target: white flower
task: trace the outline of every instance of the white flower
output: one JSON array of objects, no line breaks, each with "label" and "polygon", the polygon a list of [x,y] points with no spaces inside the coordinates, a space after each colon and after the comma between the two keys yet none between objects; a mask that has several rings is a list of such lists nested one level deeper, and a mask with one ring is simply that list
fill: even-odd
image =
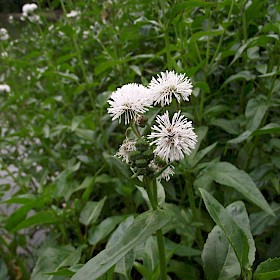
[{"label": "white flower", "polygon": [[5,84],[3,84],[1,85],[0,83],[0,92],[3,92],[10,93],[11,90],[9,85]]},{"label": "white flower", "polygon": [[171,122],[170,123],[169,114],[167,110],[162,116],[157,115],[156,120],[157,126],[155,125],[152,127],[152,131],[150,135],[148,135],[148,139],[155,139],[150,143],[151,145],[155,144],[156,146],[154,153],[167,162],[171,162],[175,160],[180,160],[184,158],[184,155],[190,155],[192,149],[194,149],[197,141],[197,135],[193,132],[192,122],[187,120],[183,115],[180,115],[180,111],[174,114]]},{"label": "white flower", "polygon": [[126,162],[127,163],[129,163],[129,156],[130,152],[135,151],[136,149],[136,145],[135,147],[136,141],[134,140],[125,139],[123,143],[120,147],[118,153],[117,151],[116,156],[120,158]]},{"label": "white flower", "polygon": [[1,57],[4,58],[8,57],[8,53],[5,51],[1,53]]},{"label": "white flower", "polygon": [[32,13],[39,7],[34,3],[30,3],[32,4],[24,4],[22,8],[22,12],[24,16],[28,16],[27,15]]},{"label": "white flower", "polygon": [[[170,165],[162,171],[162,173],[156,178],[160,181],[162,179],[169,181],[170,180],[170,176],[173,176],[175,174],[173,170],[174,168],[174,166],[172,165]],[[154,160],[150,162],[149,167],[156,173],[161,171],[163,167],[156,164]]]},{"label": "white flower", "polygon": [[155,104],[160,103],[162,107],[171,103],[174,94],[174,96],[180,104],[181,98],[185,101],[189,101],[189,97],[192,92],[192,84],[189,78],[184,76],[186,74],[178,74],[173,71],[167,71],[165,72],[161,72],[160,75],[157,75],[157,78],[153,77],[148,87],[154,99]]},{"label": "white flower", "polygon": [[73,10],[69,13],[65,15],[69,18],[74,18],[80,15],[80,11],[77,11]]},{"label": "white flower", "polygon": [[113,92],[108,102],[111,106],[108,110],[108,112],[111,116],[113,121],[119,118],[121,122],[121,117],[124,113],[124,123],[127,124],[129,123],[131,119],[134,119],[140,115],[145,113],[151,105],[151,101],[149,97],[149,93],[147,88],[142,85],[134,83],[130,83],[125,85]]},{"label": "white flower", "polygon": [[9,39],[9,35],[7,29],[4,28],[0,28],[0,41],[4,41]]}]

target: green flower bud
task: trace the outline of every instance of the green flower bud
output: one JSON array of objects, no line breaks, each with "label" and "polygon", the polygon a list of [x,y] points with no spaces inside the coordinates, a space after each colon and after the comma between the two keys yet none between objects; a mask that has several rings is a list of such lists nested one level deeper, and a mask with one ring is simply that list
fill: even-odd
[{"label": "green flower bud", "polygon": [[146,150],[143,154],[143,158],[147,160],[148,161],[150,161],[154,159],[154,154],[152,150],[150,149]]},{"label": "green flower bud", "polygon": [[158,156],[156,156],[154,160],[155,164],[159,166],[159,167],[163,167],[167,164],[166,163],[163,159]]},{"label": "green flower bud", "polygon": [[135,165],[140,168],[145,167],[149,166],[148,165],[148,161],[144,159],[140,159],[135,161]]},{"label": "green flower bud", "polygon": [[143,138],[142,138],[138,140],[135,145],[137,150],[140,151],[146,151],[149,147],[149,143]]},{"label": "green flower bud", "polygon": [[150,174],[149,169],[145,168],[138,168],[137,171],[137,175],[149,175]]},{"label": "green flower bud", "polygon": [[132,162],[142,158],[143,157],[140,151],[131,151],[129,154],[129,160],[132,161]]},{"label": "green flower bud", "polygon": [[136,119],[136,124],[141,127],[145,127],[146,123],[147,125],[148,119],[148,118],[142,115],[143,116],[138,116]]}]

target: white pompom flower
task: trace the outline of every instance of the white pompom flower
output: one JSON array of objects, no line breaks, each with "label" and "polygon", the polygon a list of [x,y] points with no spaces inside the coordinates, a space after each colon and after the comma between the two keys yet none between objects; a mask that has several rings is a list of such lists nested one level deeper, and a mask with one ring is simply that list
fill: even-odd
[{"label": "white pompom flower", "polygon": [[165,72],[161,72],[159,76],[158,74],[156,79],[154,76],[148,86],[152,97],[153,95],[155,105],[160,103],[162,107],[168,105],[172,102],[174,96],[179,104],[181,99],[185,101],[189,101],[189,96],[191,95],[193,86],[189,78],[184,75],[186,74],[178,74],[173,71],[167,71]]},{"label": "white pompom flower", "polygon": [[4,92],[9,93],[11,92],[11,89],[9,85],[5,84],[0,84],[0,92]]},{"label": "white pompom flower", "polygon": [[22,12],[24,16],[28,16],[27,15],[32,13],[39,7],[34,3],[26,3],[28,4],[24,4],[22,8]]},{"label": "white pompom flower", "polygon": [[4,28],[0,28],[0,41],[5,41],[9,39],[9,35],[7,29]]},{"label": "white pompom flower", "polygon": [[135,140],[125,139],[120,147],[118,153],[117,151],[116,156],[120,158],[127,163],[129,163],[129,158],[130,152],[135,151],[136,149],[136,145],[135,147],[136,142]]},{"label": "white pompom flower", "polygon": [[158,165],[154,160],[152,160],[149,165],[149,166],[153,171],[155,173],[161,172],[159,176],[158,175],[157,180],[161,181],[161,179],[163,179],[167,181],[169,181],[171,176],[173,176],[175,174],[173,170],[175,169],[173,165],[167,166],[162,172],[163,166]]},{"label": "white pompom flower", "polygon": [[193,130],[192,122],[187,120],[187,118],[181,115],[181,111],[174,114],[170,122],[169,116],[169,112],[167,111],[161,116],[157,115],[156,120],[157,125],[153,125],[151,134],[147,136],[149,139],[153,139],[150,144],[156,146],[154,153],[166,162],[170,162],[183,159],[185,155],[190,155],[192,149],[194,149],[197,141],[197,136]]},{"label": "white pompom flower", "polygon": [[119,123],[123,114],[124,116],[124,122],[126,125],[129,124],[130,120],[134,119],[148,111],[149,108],[152,107],[152,101],[149,96],[149,92],[147,88],[140,84],[130,83],[125,85],[113,92],[108,103],[110,104],[110,108],[108,108],[108,112],[112,119],[113,120],[119,119]]}]

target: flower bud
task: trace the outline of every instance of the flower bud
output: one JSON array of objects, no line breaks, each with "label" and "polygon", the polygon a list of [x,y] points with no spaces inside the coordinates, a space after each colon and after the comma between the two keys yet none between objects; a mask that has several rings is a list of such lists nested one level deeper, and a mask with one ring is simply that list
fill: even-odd
[{"label": "flower bud", "polygon": [[135,145],[137,150],[140,151],[146,151],[148,149],[149,145],[149,144],[144,138],[140,138],[136,143]]},{"label": "flower bud", "polygon": [[129,155],[129,160],[132,161],[132,162],[142,158],[142,155],[140,151],[131,151]]},{"label": "flower bud", "polygon": [[150,161],[154,159],[154,154],[152,150],[150,149],[146,150],[143,154],[143,158],[147,160],[148,161]]},{"label": "flower bud", "polygon": [[140,159],[135,161],[135,165],[140,168],[147,167],[148,165],[148,164],[147,160],[143,159]]}]

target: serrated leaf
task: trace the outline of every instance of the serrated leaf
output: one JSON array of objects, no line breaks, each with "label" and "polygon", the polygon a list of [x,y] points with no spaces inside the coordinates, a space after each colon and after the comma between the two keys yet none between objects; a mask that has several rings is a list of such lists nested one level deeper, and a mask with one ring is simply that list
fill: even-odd
[{"label": "serrated leaf", "polygon": [[97,202],[95,201],[88,201],[80,213],[79,222],[87,226],[96,222],[99,217],[99,216],[104,205],[105,201],[107,198],[108,197],[104,197],[104,198]]},{"label": "serrated leaf", "polygon": [[242,170],[236,168],[235,166],[228,162],[220,162],[210,165],[207,169],[207,174],[211,176],[217,183],[227,186],[232,187],[236,190],[241,193],[250,201],[265,211],[274,216],[274,214],[264,197],[257,187],[254,182],[248,174]]},{"label": "serrated leaf", "polygon": [[131,225],[127,229],[122,236],[118,239],[116,243],[102,251],[96,256],[86,263],[70,280],[91,280],[96,279],[104,274],[108,270],[113,266],[120,260],[132,249],[139,244],[145,240],[152,234],[157,230],[161,228],[168,222],[170,218],[166,211],[162,210],[155,210],[146,212],[137,216]]},{"label": "serrated leaf", "polygon": [[209,234],[203,249],[202,256],[203,265],[204,271],[208,280],[231,280],[236,279],[236,277],[240,275],[241,271],[240,265],[233,249],[225,235],[223,231],[216,225]]},{"label": "serrated leaf", "polygon": [[246,231],[239,225],[236,221],[220,203],[209,193],[203,189],[199,189],[202,195],[203,200],[208,211],[210,215],[215,222],[221,229],[225,234],[226,237],[233,248],[241,267],[246,270],[250,269],[252,260],[250,260],[251,258],[253,248],[251,246],[251,242],[247,235]]},{"label": "serrated leaf", "polygon": [[275,258],[273,259],[269,259],[261,263],[257,268],[254,274],[255,279],[258,280],[264,280],[279,279],[280,277],[280,258]]}]

